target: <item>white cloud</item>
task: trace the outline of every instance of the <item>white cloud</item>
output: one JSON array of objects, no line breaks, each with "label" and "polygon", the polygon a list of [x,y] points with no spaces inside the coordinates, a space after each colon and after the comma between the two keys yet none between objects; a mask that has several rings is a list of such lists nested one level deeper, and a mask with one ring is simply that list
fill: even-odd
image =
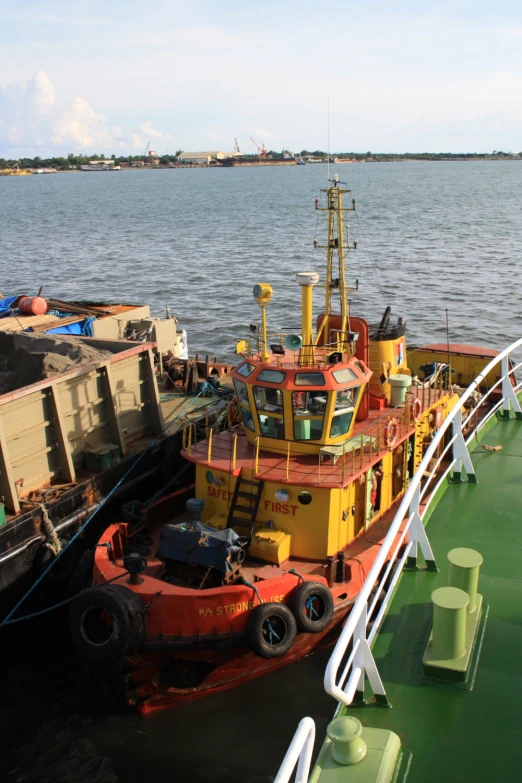
[{"label": "white cloud", "polygon": [[207,134],[209,139],[213,140],[217,140],[218,139],[218,135],[212,132],[208,132]]},{"label": "white cloud", "polygon": [[256,129],[253,131],[253,135],[257,138],[255,139],[260,138],[261,140],[268,141],[272,140],[276,138],[272,133],[263,129]]},{"label": "white cloud", "polygon": [[496,28],[496,32],[499,36],[507,38],[518,38],[522,37],[522,25],[513,23],[509,23],[500,26]]},{"label": "white cloud", "polygon": [[0,86],[0,156],[19,157],[24,154],[33,155],[35,148],[48,150],[52,154],[64,154],[70,152],[110,152],[120,150],[124,147],[143,151],[147,140],[165,143],[172,141],[173,137],[154,128],[152,121],[143,122],[137,130],[126,133],[120,125],[111,123],[105,115],[97,112],[84,98],[77,96],[69,105],[59,106],[56,102],[56,91],[54,85],[45,73],[38,70],[29,81]]},{"label": "white cloud", "polygon": [[153,121],[146,121],[139,126],[139,130],[147,137],[155,140],[162,141],[168,141],[173,139],[173,135],[159,131],[153,127]]},{"label": "white cloud", "polygon": [[68,108],[60,111],[53,120],[50,141],[55,145],[59,147],[69,146],[76,150],[96,147],[105,148],[114,146],[115,140],[111,134],[111,130],[104,115],[95,113],[90,104],[81,98],[76,97]]}]

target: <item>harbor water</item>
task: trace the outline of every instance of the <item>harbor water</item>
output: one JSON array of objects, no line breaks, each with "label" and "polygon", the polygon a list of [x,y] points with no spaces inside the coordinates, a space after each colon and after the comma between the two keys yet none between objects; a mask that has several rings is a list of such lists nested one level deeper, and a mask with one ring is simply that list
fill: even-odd
[{"label": "harbor water", "polygon": [[[56,298],[152,304],[157,315],[168,305],[188,332],[190,351],[232,359],[235,343],[260,316],[251,291],[256,282],[269,282],[275,290],[268,311],[269,329],[299,328],[297,271],[316,270],[324,277],[325,259],[320,246],[326,234],[325,214],[315,210],[315,199],[327,185],[327,165],[318,166],[69,173],[54,177],[0,178],[0,232],[1,288],[3,295],[43,293]],[[301,716],[314,716],[320,738],[336,706],[321,688],[328,652],[323,652],[246,685],[145,717],[122,709],[109,672],[86,666],[75,655],[68,641],[66,612],[59,611],[34,626],[2,634],[1,715],[3,746],[0,780],[29,783],[133,783],[144,779],[194,783],[267,783],[273,779]],[[407,322],[409,343],[446,342],[448,320],[450,341],[500,348],[519,337],[522,330],[518,277],[522,239],[522,162],[481,162],[331,164],[350,190],[345,206],[355,197],[358,213],[348,213],[350,243],[357,242],[357,251],[348,255],[348,282],[360,285],[353,295],[353,313],[377,322],[387,305]],[[319,308],[321,290],[314,291]]]}]

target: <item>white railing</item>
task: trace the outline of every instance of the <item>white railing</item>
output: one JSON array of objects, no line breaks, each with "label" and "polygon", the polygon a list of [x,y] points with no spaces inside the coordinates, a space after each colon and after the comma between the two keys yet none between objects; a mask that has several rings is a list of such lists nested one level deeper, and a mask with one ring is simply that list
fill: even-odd
[{"label": "white railing", "polygon": [[[362,699],[366,675],[377,700],[387,705],[386,694],[371,651],[371,645],[380,627],[406,559],[415,563],[419,544],[428,567],[435,568],[434,558],[422,520],[439,486],[452,470],[457,477],[464,467],[470,481],[475,481],[475,474],[468,449],[469,442],[500,407],[509,414],[511,405],[518,418],[522,417],[521,409],[516,394],[521,386],[512,387],[511,378],[522,363],[510,369],[510,354],[522,346],[522,339],[514,343],[493,359],[463,394],[458,403],[444,420],[427,450],[404,496],[372,567],[350,613],[327,666],[324,682],[326,691],[344,705],[350,705],[356,695]],[[464,439],[462,408],[490,372],[500,364],[502,377],[469,412],[465,421],[469,423],[487,397],[501,385],[502,398],[479,422],[468,439]],[[451,449],[449,464],[435,487],[431,486],[441,464]],[[452,436],[430,468],[430,463],[439,447],[443,444],[444,436],[451,425]],[[422,500],[428,492],[432,495],[421,511]],[[351,647],[348,658],[339,674],[343,660]],[[371,620],[373,624],[368,633],[368,625]],[[380,601],[379,611],[375,613]],[[398,567],[393,571],[395,562]]]},{"label": "white railing", "polygon": [[[452,470],[465,468],[469,476],[475,476],[467,446],[484,425],[501,407],[509,414],[511,404],[518,418],[522,418],[522,412],[516,395],[522,384],[513,387],[510,378],[522,366],[521,362],[509,370],[509,355],[522,346],[522,338],[492,360],[461,397],[459,402],[443,423],[429,447],[402,501],[374,564],[356,601],[330,659],[325,675],[325,689],[341,703],[349,706],[357,690],[362,696],[366,673],[376,695],[386,700],[385,692],[370,647],[379,629],[407,557],[416,557],[419,543],[426,559],[434,564],[433,555],[426,536],[422,520],[438,488]],[[307,783],[315,735],[315,722],[309,717],[302,719],[275,779],[275,783],[289,783],[291,774],[298,763],[295,783]],[[463,435],[462,408],[485,378],[500,362],[502,377],[468,413],[465,423],[469,422],[487,397],[501,385],[502,399],[482,417],[466,440]],[[431,468],[426,482],[421,487],[422,479],[450,424],[453,429],[452,436]],[[453,454],[449,464],[434,488],[430,489],[433,478],[437,475],[441,462],[453,447]],[[366,629],[385,588],[386,592],[369,635]],[[341,663],[351,643],[353,648],[338,680],[338,674]],[[420,514],[421,500],[429,490],[431,494]],[[393,546],[393,552],[382,576],[381,570]],[[410,535],[408,542],[398,557],[408,531]],[[394,562],[399,564],[390,579]],[[374,596],[369,606],[368,601],[373,590]]]},{"label": "white railing", "polygon": [[291,775],[297,763],[297,771],[295,779],[295,783],[307,783],[310,769],[315,737],[315,724],[312,718],[306,717],[301,720],[276,777],[274,783],[289,783]]}]

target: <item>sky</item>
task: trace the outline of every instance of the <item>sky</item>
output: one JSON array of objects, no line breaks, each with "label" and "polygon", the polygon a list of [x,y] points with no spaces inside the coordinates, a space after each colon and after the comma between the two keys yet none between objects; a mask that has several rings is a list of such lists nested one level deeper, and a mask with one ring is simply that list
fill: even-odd
[{"label": "sky", "polygon": [[213,0],[199,1],[75,0],[48,2],[0,0],[0,157],[13,158],[69,154],[143,154],[147,143],[158,152],[216,150],[231,151],[236,137],[243,152],[257,152],[251,138],[273,150],[328,149],[328,103],[331,150],[349,152],[463,152],[522,151],[522,3],[513,1],[455,0],[434,3],[429,0],[324,0]]}]

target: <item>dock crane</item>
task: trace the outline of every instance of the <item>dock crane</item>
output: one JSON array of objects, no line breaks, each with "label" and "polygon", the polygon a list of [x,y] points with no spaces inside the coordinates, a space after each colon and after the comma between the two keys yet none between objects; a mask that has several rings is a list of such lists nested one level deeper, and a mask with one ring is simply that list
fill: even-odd
[{"label": "dock crane", "polygon": [[264,144],[261,147],[251,136],[250,139],[255,146],[257,147],[258,153],[258,158],[262,158],[266,160],[268,152]]}]

